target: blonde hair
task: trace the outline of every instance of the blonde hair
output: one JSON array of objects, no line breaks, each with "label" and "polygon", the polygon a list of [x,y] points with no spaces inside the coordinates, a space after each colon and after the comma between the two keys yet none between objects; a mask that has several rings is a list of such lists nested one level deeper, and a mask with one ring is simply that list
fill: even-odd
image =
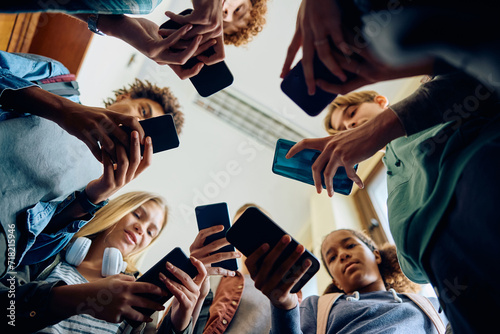
[{"label": "blonde hair", "polygon": [[[165,199],[158,195],[152,193],[140,191],[136,191],[123,194],[111,200],[106,206],[97,211],[93,219],[82,228],[74,235],[73,240],[79,237],[86,237],[93,239],[99,234],[115,226],[118,221],[128,214],[132,212],[148,201],[152,201],[159,205],[165,212],[164,219],[162,223],[162,228],[167,224],[168,208],[165,203]],[[150,247],[153,242],[159,237],[159,232],[149,245],[145,248],[137,252],[125,256],[123,260],[127,262],[127,272],[137,272],[136,264],[141,254]]]},{"label": "blonde hair", "polygon": [[265,15],[267,11],[267,0],[251,0],[252,8],[250,12],[250,18],[248,22],[246,27],[241,29],[234,33],[228,34],[224,33],[224,44],[229,45],[239,46],[248,44],[252,40],[254,36],[261,32],[266,22]]},{"label": "blonde hair", "polygon": [[326,130],[329,134],[333,135],[339,132],[339,129],[334,129],[331,123],[331,117],[334,111],[340,107],[354,105],[358,105],[367,102],[375,102],[375,97],[381,95],[374,91],[361,91],[357,92],[352,92],[345,95],[338,95],[332,102],[328,107],[328,112],[324,120],[324,125]]},{"label": "blonde hair", "polygon": [[260,206],[254,203],[247,203],[243,205],[236,211],[236,212],[233,218],[233,220],[236,220],[236,218],[239,218],[247,208],[251,207],[255,207],[257,208],[268,216],[270,216],[270,214],[264,209]]}]

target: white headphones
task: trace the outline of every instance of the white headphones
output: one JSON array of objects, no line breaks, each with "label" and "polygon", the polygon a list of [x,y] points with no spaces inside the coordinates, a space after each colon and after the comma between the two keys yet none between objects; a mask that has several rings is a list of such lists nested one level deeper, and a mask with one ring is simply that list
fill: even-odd
[{"label": "white headphones", "polygon": [[[105,277],[117,274],[126,270],[127,263],[123,261],[123,257],[120,251],[117,248],[109,247],[104,250],[101,274]],[[88,238],[84,237],[79,237],[67,247],[65,258],[66,262],[76,267],[81,264],[89,250],[92,241]]]}]

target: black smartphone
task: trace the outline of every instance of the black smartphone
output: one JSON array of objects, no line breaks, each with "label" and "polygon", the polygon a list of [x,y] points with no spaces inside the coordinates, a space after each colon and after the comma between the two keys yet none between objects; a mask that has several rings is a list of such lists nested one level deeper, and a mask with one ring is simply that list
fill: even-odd
[{"label": "black smartphone", "polygon": [[[151,137],[153,146],[153,153],[156,153],[175,148],[179,146],[179,139],[172,115],[168,114],[150,118],[139,121],[145,133],[145,137]],[[122,126],[123,130],[130,134],[132,129],[126,126]],[[143,153],[145,147],[141,144],[141,156]]]},{"label": "black smartphone", "polygon": [[[208,66],[204,65],[200,72],[195,76],[190,78],[190,80],[199,94],[203,97],[207,97],[229,86],[233,83],[234,79],[232,74],[224,61]],[[171,20],[168,20],[160,26],[160,29],[178,29],[182,27],[182,25]],[[200,62],[195,56],[186,62],[182,67],[186,69],[190,69]],[[211,47],[202,53],[202,54],[208,57],[215,53],[215,49]],[[184,16],[189,14],[194,10],[190,9],[187,9],[179,14]]]},{"label": "black smartphone", "polygon": [[[309,184],[314,185],[314,181],[311,167],[321,152],[316,150],[306,149],[301,151],[288,160],[285,156],[293,145],[297,143],[292,141],[283,139],[278,139],[276,146],[275,153],[273,161],[272,170],[275,174],[289,178]],[[353,181],[349,179],[346,173],[345,168],[341,166],[337,170],[333,178],[333,188],[334,192],[345,195],[349,195],[351,193],[353,185]],[[326,189],[323,173],[321,173],[322,186]],[[357,164],[354,169],[357,170]]]},{"label": "black smartphone", "polygon": [[[151,300],[160,304],[166,303],[173,295],[167,290],[165,285],[159,278],[159,273],[162,272],[167,277],[179,283],[181,283],[177,278],[166,269],[166,263],[167,261],[185,272],[192,278],[198,275],[198,270],[180,248],[176,247],[145,273],[137,279],[137,282],[147,282],[158,286],[169,293],[165,296],[161,296],[153,294],[142,293],[137,295]],[[155,312],[155,310],[148,309],[140,307],[133,307],[146,316],[149,316]],[[126,319],[128,323],[134,327],[136,327],[142,322]]]},{"label": "black smartphone", "polygon": [[[336,98],[337,94],[327,92],[318,87],[316,87],[315,95],[310,95],[309,96],[301,61],[299,61],[284,78],[281,84],[281,90],[310,116],[316,116],[320,113]],[[313,63],[315,79],[322,79],[328,82],[336,84],[342,84],[342,81],[333,74],[330,71],[323,63],[315,53]],[[356,75],[346,71],[347,81],[353,79]]]},{"label": "black smartphone", "polygon": [[[227,240],[246,256],[250,255],[264,243],[268,243],[271,250],[277,244],[286,233],[282,228],[256,207],[249,207],[243,213],[234,223],[228,231],[226,235]],[[318,260],[307,248],[300,258],[284,277],[285,280],[302,267],[306,258],[313,262],[307,271],[291,290],[292,294],[300,291],[305,284],[313,277],[320,268],[320,264]],[[299,244],[293,237],[292,240],[277,260],[276,263],[283,263],[294,251]]]},{"label": "black smartphone", "polygon": [[[204,245],[210,244],[214,241],[225,237],[227,230],[231,227],[229,213],[227,203],[219,203],[195,207],[195,212],[199,231],[217,225],[224,225],[224,230],[210,236],[205,239]],[[233,271],[239,270],[236,258],[215,263],[210,266],[215,267],[221,267]],[[231,244],[223,247],[214,253],[229,252],[234,252],[235,248]]]}]

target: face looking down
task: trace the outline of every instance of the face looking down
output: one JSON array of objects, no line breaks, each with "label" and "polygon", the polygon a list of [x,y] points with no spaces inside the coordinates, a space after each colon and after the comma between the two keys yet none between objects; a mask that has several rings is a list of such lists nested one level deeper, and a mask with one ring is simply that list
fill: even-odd
[{"label": "face looking down", "polygon": [[341,106],[333,111],[330,121],[332,128],[339,131],[352,129],[357,127],[372,119],[383,111],[387,106],[388,100],[382,96],[376,96],[374,102],[366,102],[356,105]]},{"label": "face looking down", "polygon": [[252,4],[250,0],[225,0],[223,3],[223,27],[224,33],[231,35],[244,28],[248,25],[252,8]]},{"label": "face looking down", "polygon": [[133,211],[127,214],[114,225],[105,235],[104,241],[107,247],[114,247],[119,249],[124,257],[133,253],[137,253],[145,248],[156,238],[163,228],[165,213],[163,208],[153,201],[148,201]]},{"label": "face looking down", "polygon": [[361,293],[379,290],[385,286],[378,267],[381,262],[380,254],[378,250],[372,251],[364,243],[348,230],[339,230],[331,233],[326,237],[322,245],[321,252],[334,283],[339,289],[347,293],[351,293],[357,291]]}]

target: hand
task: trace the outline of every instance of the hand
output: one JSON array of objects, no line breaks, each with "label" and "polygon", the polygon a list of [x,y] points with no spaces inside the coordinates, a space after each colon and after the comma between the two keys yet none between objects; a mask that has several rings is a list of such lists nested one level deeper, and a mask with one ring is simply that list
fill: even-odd
[{"label": "hand", "polygon": [[[248,257],[245,263],[255,284],[255,287],[268,297],[273,305],[279,308],[287,310],[293,309],[297,305],[298,301],[297,295],[290,292],[292,288],[308,270],[312,263],[308,258],[298,271],[296,271],[290,276],[286,275],[289,270],[293,267],[305,250],[304,245],[298,245],[293,253],[282,263],[277,263],[278,258],[291,241],[291,236],[285,235],[276,245],[273,249],[268,252],[269,248],[269,244],[264,244]],[[258,262],[262,265],[257,266]]]},{"label": "hand", "polygon": [[225,246],[230,245],[226,238],[218,239],[207,245],[204,245],[205,239],[209,236],[215,234],[224,230],[223,225],[217,225],[202,230],[199,232],[190,248],[190,255],[203,263],[207,269],[208,275],[212,275],[235,276],[235,272],[219,267],[212,267],[211,264],[226,260],[242,257],[239,252],[224,252],[213,254],[216,251]]},{"label": "hand", "polygon": [[199,46],[203,36],[198,36],[194,37],[188,46],[182,51],[172,49],[180,39],[192,39],[185,34],[194,26],[187,24],[170,35],[166,39],[162,37],[159,32],[159,26],[153,22],[143,18],[137,18],[126,16],[119,16],[105,15],[100,17],[99,22],[99,28],[105,33],[121,39],[135,48],[149,58],[161,65],[168,64],[183,64],[188,60],[193,57]]},{"label": "hand", "polygon": [[204,41],[205,41],[211,38],[215,38],[222,35],[223,31],[222,0],[193,0],[193,5],[194,9],[192,13],[184,16],[168,11],[165,14],[174,21],[180,24],[190,24],[194,26],[193,30],[185,36],[185,39],[190,39],[197,35],[204,35]]},{"label": "hand", "polygon": [[104,150],[115,162],[117,158],[115,149],[119,146],[129,147],[129,139],[127,133],[118,125],[124,125],[138,132],[139,136],[139,142],[143,144],[144,138],[144,131],[136,117],[125,115],[121,113],[101,108],[89,107],[74,103],[72,103],[62,112],[61,112],[55,121],[64,129],[71,134],[83,141],[89,148],[94,156],[102,163],[102,155]]},{"label": "hand", "polygon": [[116,145],[116,152],[117,160],[116,167],[107,154],[103,153],[102,158],[104,169],[103,175],[98,179],[89,182],[85,190],[90,201],[95,204],[99,203],[105,200],[135,178],[147,168],[151,164],[153,152],[151,138],[147,137],[145,141],[144,150],[144,154],[141,160],[141,153],[138,132],[132,130],[131,137],[130,153],[128,157],[125,147],[121,145]]},{"label": "hand", "polygon": [[323,174],[327,191],[330,197],[334,195],[333,186],[333,178],[339,166],[344,166],[347,176],[357,184],[360,188],[364,187],[362,180],[356,173],[354,166],[358,163],[370,157],[392,140],[405,135],[404,128],[395,113],[390,109],[385,109],[384,111],[369,121],[353,129],[344,131],[334,135],[322,138],[312,139],[305,139],[299,142],[290,149],[285,158],[290,158],[304,149],[312,149],[322,151],[312,166],[313,177],[317,192],[321,193],[322,189],[321,178],[321,172],[324,170]]},{"label": "hand", "polygon": [[300,7],[297,18],[296,31],[291,44],[289,48],[281,76],[284,77],[288,72],[298,50],[302,43],[303,51],[303,55],[302,64],[309,94],[313,95],[315,92],[315,83],[313,67],[313,60],[315,52],[328,69],[342,81],[346,81],[347,77],[332,54],[330,42],[347,55],[352,53],[351,49],[345,41],[342,29],[342,22],[341,13],[336,0],[303,0]]},{"label": "hand", "polygon": [[157,311],[165,309],[163,306],[146,298],[141,297],[136,294],[143,293],[160,295],[165,295],[165,292],[154,284],[142,282],[136,282],[132,276],[119,274],[84,284],[70,285],[57,287],[53,289],[52,296],[49,306],[54,313],[64,315],[68,317],[77,314],[88,314],[96,318],[109,322],[118,323],[122,321],[126,318],[141,322],[153,320],[136,310],[132,307],[141,307]]},{"label": "hand", "polygon": [[207,272],[203,263],[192,257],[191,256],[191,261],[198,270],[198,275],[193,279],[183,271],[168,262],[166,264],[167,270],[173,274],[182,284],[176,282],[168,278],[161,272],[159,278],[165,285],[169,291],[173,294],[175,298],[172,303],[171,319],[173,327],[178,331],[183,331],[189,324],[192,315],[199,298],[200,298],[200,290],[207,277]]}]

